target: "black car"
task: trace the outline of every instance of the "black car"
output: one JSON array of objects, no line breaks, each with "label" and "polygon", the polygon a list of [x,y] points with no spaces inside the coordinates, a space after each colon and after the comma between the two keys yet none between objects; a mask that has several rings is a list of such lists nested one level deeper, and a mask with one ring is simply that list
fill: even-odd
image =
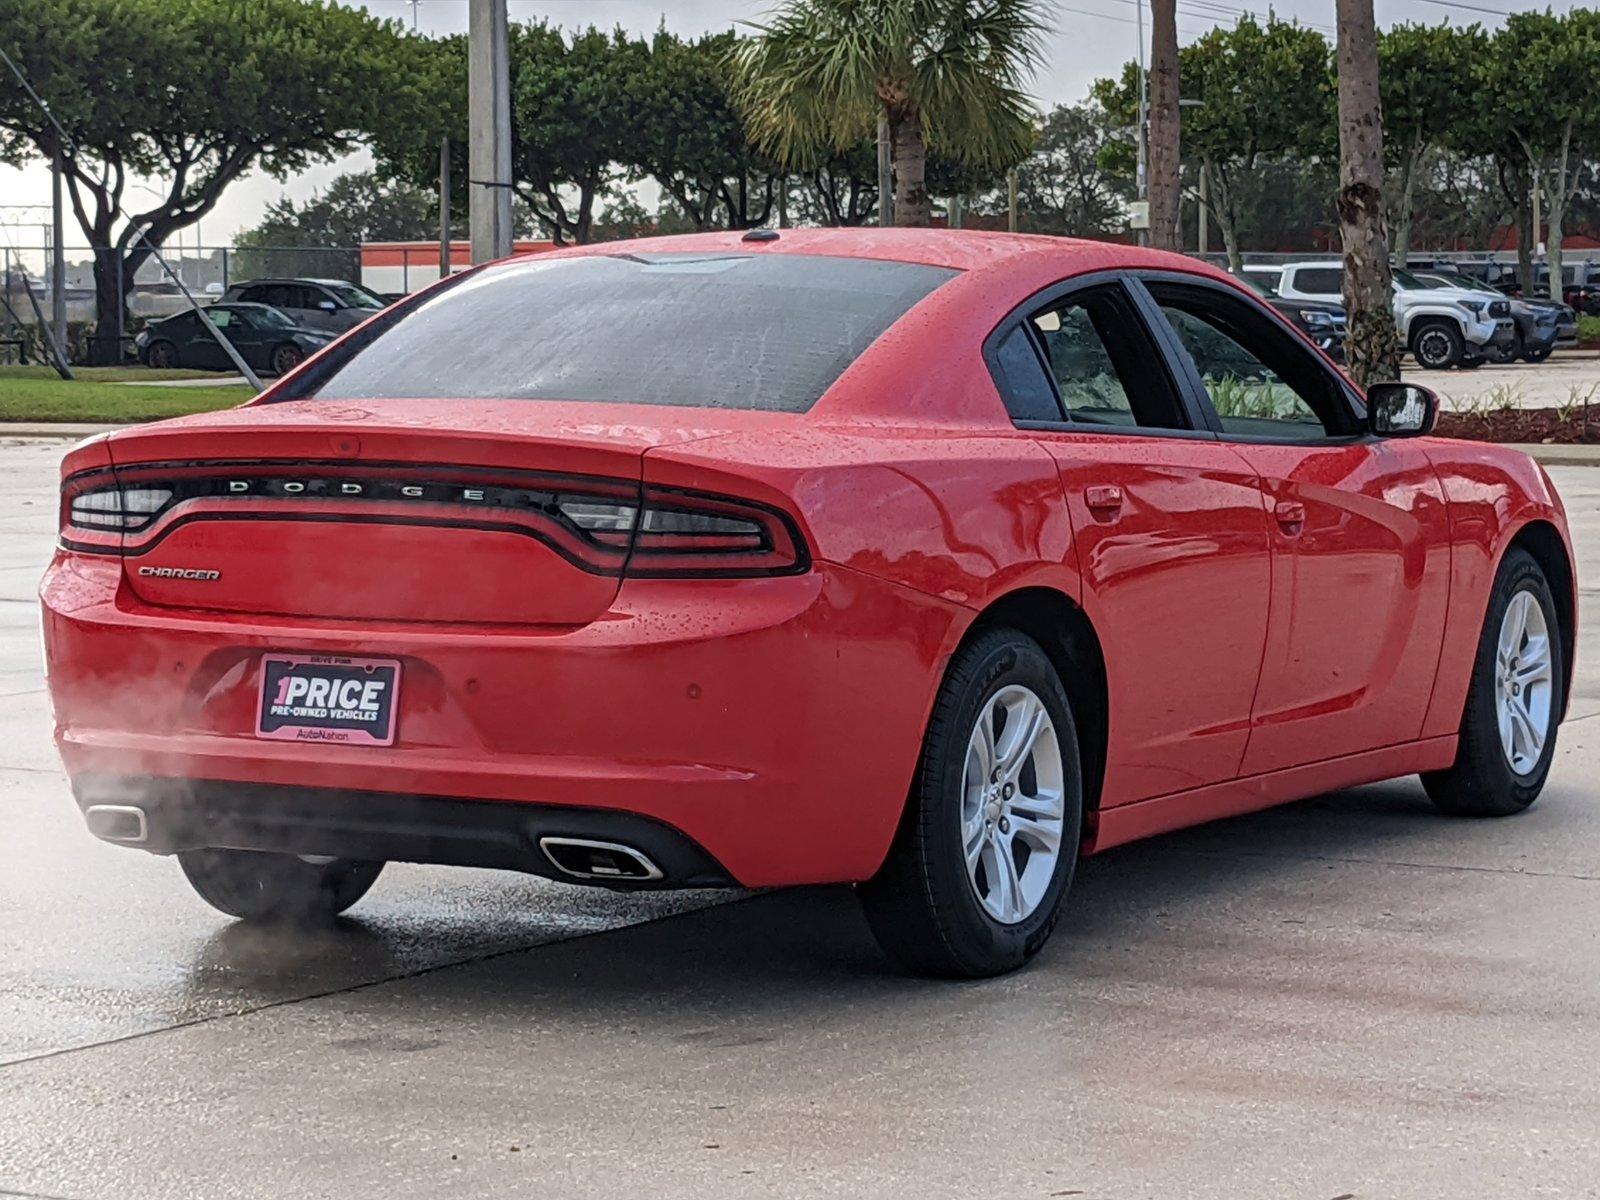
[{"label": "black car", "polygon": [[[207,314],[254,370],[283,375],[334,339],[330,332],[302,328],[276,308],[255,304],[215,304],[206,309]],[[151,367],[164,368],[179,367],[218,370],[234,370],[233,361],[193,311],[151,323],[134,338],[141,360]]]},{"label": "black car", "polygon": [[1273,290],[1270,281],[1277,277],[1267,268],[1258,268],[1253,272],[1247,264],[1245,273],[1236,277],[1257,292],[1277,311],[1305,334],[1335,361],[1343,361],[1346,326],[1346,312],[1342,305],[1325,301],[1284,299]]}]

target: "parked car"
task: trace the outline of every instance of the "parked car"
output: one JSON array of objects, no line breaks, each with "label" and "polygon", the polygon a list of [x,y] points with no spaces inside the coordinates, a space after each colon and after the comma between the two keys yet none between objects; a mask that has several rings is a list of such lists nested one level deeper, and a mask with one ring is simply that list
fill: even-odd
[{"label": "parked car", "polygon": [[[227,303],[209,306],[205,312],[254,370],[279,375],[285,374],[334,339],[331,332],[302,328],[281,311],[264,305]],[[180,367],[213,370],[234,370],[233,361],[192,310],[149,324],[134,337],[135,348],[144,364],[157,368]]]},{"label": "parked car", "polygon": [[[1498,361],[1510,362],[1519,358],[1529,362],[1541,362],[1548,358],[1561,339],[1575,340],[1577,327],[1576,316],[1568,306],[1551,301],[1536,301],[1512,298],[1508,304],[1516,332],[1514,342],[1498,351]],[[1423,283],[1443,288],[1464,288],[1494,297],[1502,294],[1490,285],[1463,275],[1431,272],[1414,272],[1416,278]]]},{"label": "parked car", "polygon": [[1343,304],[1312,300],[1286,300],[1271,289],[1268,278],[1275,282],[1278,273],[1252,272],[1247,264],[1244,272],[1239,278],[1258,292],[1268,304],[1299,329],[1335,361],[1343,362],[1346,327],[1346,313]]},{"label": "parked car", "polygon": [[263,279],[231,285],[223,295],[223,301],[264,304],[282,311],[303,328],[342,332],[356,325],[386,307],[386,301],[356,283],[329,279],[293,278],[289,279]]},{"label": "parked car", "polygon": [[[1564,263],[1562,269],[1562,300],[1576,310],[1588,315],[1600,315],[1600,263],[1579,261]],[[1542,263],[1536,266],[1536,290],[1541,297],[1548,298],[1549,267]]]},{"label": "parked car", "polygon": [[1533,804],[1546,779],[1567,701],[1577,602],[1568,525],[1550,479],[1514,448],[1429,438],[1438,400],[1414,382],[1357,388],[1249,291],[1217,269],[1175,253],[1062,239],[941,230],[783,229],[601,243],[476,267],[389,312],[367,338],[345,339],[242,408],[116,431],[71,449],[63,460],[60,543],[40,593],[56,742],[91,833],[176,859],[202,898],[238,918],[323,920],[360,900],[389,859],[506,868],[619,888],[854,883],[879,942],[912,971],[982,977],[1019,966],[1048,940],[1082,854],[1202,821],[1412,772],[1446,813],[1507,816]]},{"label": "parked car", "polygon": [[[1515,330],[1506,297],[1494,298],[1462,288],[1433,287],[1424,284],[1404,269],[1394,270],[1394,315],[1401,342],[1424,368],[1475,367],[1514,342]],[[1282,267],[1275,290],[1286,299],[1314,299],[1336,302],[1342,298],[1343,264],[1336,261],[1289,263]]]}]

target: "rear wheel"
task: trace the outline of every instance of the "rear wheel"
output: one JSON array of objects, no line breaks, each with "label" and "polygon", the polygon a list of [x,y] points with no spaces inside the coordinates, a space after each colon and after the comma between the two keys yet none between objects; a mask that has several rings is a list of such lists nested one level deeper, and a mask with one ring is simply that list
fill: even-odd
[{"label": "rear wheel", "polygon": [[329,920],[357,902],[372,886],[385,864],[374,862],[215,848],[180,852],[177,857],[192,887],[208,904],[229,915],[247,920],[310,923]]},{"label": "rear wheel", "polygon": [[1459,329],[1445,321],[1434,320],[1425,322],[1414,332],[1412,343],[1412,352],[1420,366],[1431,369],[1447,369],[1460,364],[1464,354],[1464,342]]},{"label": "rear wheel", "polygon": [[1546,578],[1533,557],[1515,547],[1505,557],[1495,583],[1474,666],[1461,727],[1457,761],[1448,770],[1423,775],[1424,787],[1437,806],[1447,813],[1476,816],[1504,816],[1521,812],[1534,802],[1543,787],[1553,756],[1566,676],[1555,606]]},{"label": "rear wheel", "polygon": [[177,347],[171,341],[158,340],[151,343],[147,348],[145,354],[146,362],[149,367],[157,369],[169,369],[179,366]]},{"label": "rear wheel", "polygon": [[883,869],[859,890],[869,923],[883,950],[912,972],[949,977],[984,977],[1013,970],[1037,952],[1052,932],[1075,870],[1081,831],[1082,796],[1075,726],[1066,693],[1050,661],[1035,641],[1014,629],[995,629],[981,635],[957,655],[937,698],[905,817]]}]

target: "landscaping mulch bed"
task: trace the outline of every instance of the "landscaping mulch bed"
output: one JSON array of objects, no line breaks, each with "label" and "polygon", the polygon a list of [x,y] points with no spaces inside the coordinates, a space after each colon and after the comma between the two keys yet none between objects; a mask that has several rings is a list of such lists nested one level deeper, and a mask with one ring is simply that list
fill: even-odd
[{"label": "landscaping mulch bed", "polygon": [[1486,412],[1462,413],[1443,411],[1439,414],[1435,432],[1440,436],[1501,443],[1583,444],[1600,443],[1600,405],[1571,408],[1502,409]]}]

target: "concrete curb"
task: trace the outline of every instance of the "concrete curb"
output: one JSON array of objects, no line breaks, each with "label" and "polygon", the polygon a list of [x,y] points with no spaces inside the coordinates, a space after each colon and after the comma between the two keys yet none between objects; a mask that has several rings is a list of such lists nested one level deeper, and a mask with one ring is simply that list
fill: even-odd
[{"label": "concrete curb", "polygon": [[95,434],[131,427],[123,424],[106,424],[55,422],[17,423],[0,422],[0,437],[43,439],[61,439],[80,440]]}]

